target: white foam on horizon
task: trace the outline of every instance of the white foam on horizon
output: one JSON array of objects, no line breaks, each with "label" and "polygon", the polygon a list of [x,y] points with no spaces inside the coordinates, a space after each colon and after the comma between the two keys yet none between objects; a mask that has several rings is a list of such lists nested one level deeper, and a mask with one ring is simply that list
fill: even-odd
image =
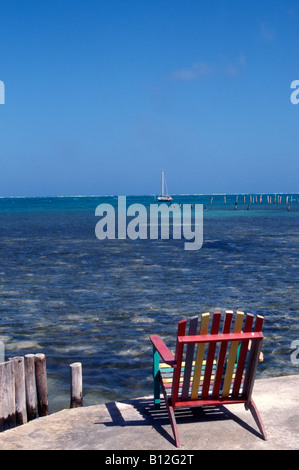
[{"label": "white foam on horizon", "polygon": [[[129,194],[125,195],[121,194],[108,194],[102,195],[98,194],[86,195],[81,195],[58,195],[36,196],[0,196],[0,199],[46,199],[67,198],[71,199],[76,198],[103,198],[107,197],[112,198],[117,198],[120,196],[124,196],[128,198],[133,197],[157,197],[157,194]],[[185,197],[200,196],[204,197],[211,196],[246,196],[253,195],[257,196],[262,195],[262,196],[271,195],[284,195],[289,196],[294,195],[299,196],[299,192],[240,192],[238,193],[190,193],[172,194],[172,197]]]}]

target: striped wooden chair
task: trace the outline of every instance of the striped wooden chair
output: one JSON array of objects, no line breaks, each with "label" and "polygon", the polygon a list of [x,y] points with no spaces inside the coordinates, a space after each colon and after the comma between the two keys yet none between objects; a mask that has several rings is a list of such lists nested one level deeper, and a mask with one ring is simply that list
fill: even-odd
[{"label": "striped wooden chair", "polygon": [[250,410],[263,438],[267,439],[266,433],[258,411],[252,397],[252,391],[263,338],[262,330],[263,322],[263,317],[257,315],[254,327],[254,318],[252,314],[247,314],[244,321],[244,313],[227,311],[224,315],[217,311],[212,315],[206,313],[201,316],[200,327],[197,316],[191,318],[187,335],[186,332],[186,320],[179,321],[175,355],[173,355],[159,336],[155,335],[150,337],[153,347],[154,400],[155,408],[160,408],[160,393],[161,387],[163,393],[176,445],[180,446],[178,431],[175,415],[175,409],[184,407],[222,405],[242,403]]}]

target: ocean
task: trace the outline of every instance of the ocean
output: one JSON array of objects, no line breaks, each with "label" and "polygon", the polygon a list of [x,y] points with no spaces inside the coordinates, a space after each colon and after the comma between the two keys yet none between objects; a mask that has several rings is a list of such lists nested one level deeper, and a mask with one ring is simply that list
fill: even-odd
[{"label": "ocean", "polygon": [[[0,340],[4,342],[6,358],[31,353],[45,352],[47,363],[50,413],[69,407],[70,398],[69,364],[81,361],[83,369],[83,392],[84,406],[152,394],[152,347],[148,337],[153,334],[160,334],[171,349],[175,348],[175,338],[178,321],[196,314],[218,310],[238,310],[264,316],[264,361],[259,364],[257,378],[299,373],[299,365],[291,360],[293,342],[299,340],[299,298],[298,294],[299,240],[299,194],[264,195],[246,195],[221,195],[183,195],[173,196],[175,204],[203,204],[203,244],[200,250],[184,250],[184,240],[118,239],[99,240],[95,235],[95,227],[99,218],[95,216],[96,207],[105,202],[117,208],[117,196],[92,197],[0,198]],[[127,196],[127,204],[139,203],[147,207],[157,201],[154,196]]]}]

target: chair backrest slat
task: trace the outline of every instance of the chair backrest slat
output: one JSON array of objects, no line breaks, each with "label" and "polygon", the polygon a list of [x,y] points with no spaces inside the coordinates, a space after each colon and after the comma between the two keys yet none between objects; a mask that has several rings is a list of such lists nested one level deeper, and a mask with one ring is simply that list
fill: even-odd
[{"label": "chair backrest slat", "polygon": [[[178,343],[178,338],[177,340],[175,358],[177,365],[174,369],[173,376],[173,382],[172,397],[174,401],[177,401],[178,399],[180,380],[180,373],[182,364],[183,352],[183,345]],[[186,327],[186,320],[181,320],[178,324],[177,338],[185,335]]]},{"label": "chair backrest slat", "polygon": [[[216,373],[213,390],[212,395],[213,397],[217,397],[219,396],[221,384],[222,380],[226,354],[228,343],[229,342],[225,341],[221,343],[218,359],[218,361]],[[226,311],[226,313],[223,328],[223,334],[227,334],[230,332],[232,320],[233,318],[233,312],[231,311]]]},{"label": "chair backrest slat", "polygon": [[[208,397],[211,379],[213,365],[214,359],[217,343],[210,343],[209,346],[208,353],[206,361],[206,365],[203,384],[202,389],[202,395],[201,393],[202,398],[204,398]],[[213,316],[213,319],[211,329],[211,334],[218,334],[219,330],[221,316],[221,312],[215,312]]]},{"label": "chair backrest slat", "polygon": [[[249,401],[251,396],[257,365],[258,365],[259,357],[261,349],[261,342],[252,342],[246,372],[245,378],[244,379],[243,392],[248,398]],[[262,332],[263,322],[264,318],[261,316],[257,316],[255,326],[255,332]]]},{"label": "chair backrest slat", "polygon": [[[195,344],[188,344],[186,350],[186,354],[184,374],[182,390],[181,397],[184,400],[188,399],[189,393],[190,383],[192,370],[192,366],[194,354]],[[196,335],[197,333],[198,321],[198,316],[195,316],[190,319],[189,330],[189,335]]]},{"label": "chair backrest slat", "polygon": [[[223,387],[222,396],[224,398],[229,396],[230,389],[233,375],[234,368],[236,361],[239,343],[239,341],[233,341],[230,346],[230,350],[228,358],[226,370]],[[242,327],[244,314],[243,312],[237,312],[235,319],[234,329],[234,333],[239,333],[242,331]]]},{"label": "chair backrest slat", "polygon": [[[241,384],[247,355],[248,352],[249,340],[244,340],[241,345],[237,362],[236,376],[234,382],[232,394],[236,396],[237,395],[239,394]],[[244,333],[248,333],[252,331],[253,319],[254,319],[253,315],[247,313],[244,328]]]},{"label": "chair backrest slat", "polygon": [[[197,348],[197,352],[195,362],[195,366],[193,380],[191,395],[191,399],[196,399],[198,396],[198,392],[200,381],[204,356],[205,345],[203,342],[202,344],[198,344]],[[206,335],[208,332],[209,321],[210,315],[209,313],[204,313],[201,318],[200,335]]]}]

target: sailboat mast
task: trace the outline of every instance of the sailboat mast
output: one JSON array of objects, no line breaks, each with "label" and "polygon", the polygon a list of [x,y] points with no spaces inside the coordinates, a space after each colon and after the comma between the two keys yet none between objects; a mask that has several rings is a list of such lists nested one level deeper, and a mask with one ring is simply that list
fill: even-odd
[{"label": "sailboat mast", "polygon": [[[159,201],[166,201],[170,202],[172,201],[172,197],[168,195],[168,190],[166,180],[164,175],[164,171],[162,169],[162,194],[158,198]],[[165,187],[166,189],[166,195],[165,192]]]}]

